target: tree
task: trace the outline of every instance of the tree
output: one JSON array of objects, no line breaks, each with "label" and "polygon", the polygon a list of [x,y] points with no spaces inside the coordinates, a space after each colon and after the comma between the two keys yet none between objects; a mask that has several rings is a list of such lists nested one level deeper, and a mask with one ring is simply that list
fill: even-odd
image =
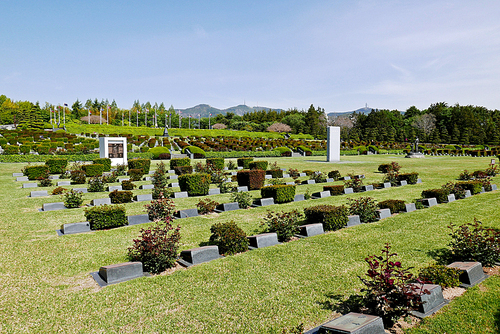
[{"label": "tree", "polygon": [[434,128],[435,128],[436,118],[433,114],[425,114],[416,117],[413,122],[412,125],[413,126],[421,131],[427,136],[429,136]]},{"label": "tree", "polygon": [[82,105],[80,101],[77,99],[73,104],[71,108],[72,109],[71,113],[72,113],[73,118],[78,119],[83,115]]},{"label": "tree", "polygon": [[277,132],[281,133],[286,132],[291,132],[291,128],[289,125],[281,123],[274,123],[266,129],[269,132]]},{"label": "tree", "polygon": [[289,125],[292,129],[292,133],[296,134],[305,132],[305,115],[302,113],[297,113],[292,113],[282,118],[282,123]]},{"label": "tree", "polygon": [[323,109],[319,107],[315,109],[312,103],[305,116],[305,127],[308,133],[312,135],[316,138],[326,138],[326,131],[327,121],[326,116]]}]

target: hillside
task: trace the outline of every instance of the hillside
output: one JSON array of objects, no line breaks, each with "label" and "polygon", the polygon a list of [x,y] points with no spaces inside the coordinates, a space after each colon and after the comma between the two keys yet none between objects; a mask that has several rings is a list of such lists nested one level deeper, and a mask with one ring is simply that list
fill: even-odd
[{"label": "hillside", "polygon": [[[247,113],[260,110],[274,110],[273,108],[263,107],[258,106],[252,107],[245,105],[239,105],[231,107],[224,109],[219,109],[211,106],[207,104],[200,104],[193,107],[184,109],[176,109],[176,111],[180,111],[182,115],[191,115],[194,117],[200,115],[203,117],[208,117],[211,113],[213,117],[218,114],[226,115],[227,113],[231,112],[237,115],[241,116]],[[275,109],[278,110],[283,110],[281,109]]]}]

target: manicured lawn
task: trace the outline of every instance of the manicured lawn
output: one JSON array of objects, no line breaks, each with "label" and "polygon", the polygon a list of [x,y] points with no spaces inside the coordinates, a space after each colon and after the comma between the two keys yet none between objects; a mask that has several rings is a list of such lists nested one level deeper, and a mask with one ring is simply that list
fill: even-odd
[{"label": "manicured lawn", "polygon": [[[385,243],[389,242],[405,266],[422,267],[432,262],[432,252],[446,246],[449,240],[447,224],[471,222],[475,216],[487,226],[500,228],[499,192],[491,192],[432,208],[395,216],[376,223],[367,224],[217,260],[172,273],[134,280],[100,289],[88,274],[102,266],[127,261],[127,251],[143,226],[133,226],[85,234],[57,237],[55,230],[62,224],[83,221],[83,208],[50,212],[37,212],[43,203],[62,201],[58,197],[26,198],[32,189],[20,189],[21,182],[15,182],[12,173],[19,172],[24,164],[0,164],[0,197],[0,332],[12,333],[29,332],[82,332],[253,333],[280,333],[301,323],[309,329],[338,316],[325,306],[331,301],[330,295],[348,296],[362,288],[358,276],[366,271],[365,256],[379,252]],[[266,158],[284,168],[311,169],[326,172],[337,169],[344,175],[348,173],[366,174],[365,184],[381,181],[383,175],[377,172],[378,164],[396,161],[403,166],[402,172],[419,172],[422,184],[274,206],[271,210],[280,211],[299,209],[319,204],[345,205],[348,198],[370,196],[379,201],[387,199],[402,199],[408,202],[420,197],[421,190],[435,188],[456,178],[465,168],[471,171],[487,168],[491,158],[429,157],[422,159],[405,159],[401,156],[344,156],[339,164],[324,163],[325,157],[289,158]],[[483,319],[492,332],[498,331],[498,285],[498,279],[492,278],[483,283],[490,293],[475,288],[446,308],[444,313],[422,325],[424,329],[413,329],[413,333],[485,333],[480,326],[469,325],[477,319]],[[181,250],[196,247],[209,239],[211,224],[233,220],[250,235],[262,232],[260,223],[268,208],[253,208],[175,221],[181,225]],[[175,199],[177,209],[195,208],[199,198]],[[143,203],[127,204],[127,214],[144,214]],[[297,187],[297,193],[322,191],[322,184]],[[472,298],[479,311],[470,312],[472,319],[462,320],[462,314],[469,314],[467,298]],[[108,193],[89,193],[84,196],[86,205],[91,199],[105,197]],[[209,197],[220,202],[229,202],[229,194]],[[134,194],[148,193],[150,190],[134,190]],[[253,191],[252,196],[260,197],[259,192]]]}]

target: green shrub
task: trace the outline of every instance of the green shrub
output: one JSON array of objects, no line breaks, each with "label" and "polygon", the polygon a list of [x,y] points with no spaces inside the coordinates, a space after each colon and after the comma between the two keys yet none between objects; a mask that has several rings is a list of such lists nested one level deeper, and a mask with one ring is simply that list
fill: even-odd
[{"label": "green shrub", "polygon": [[328,178],[333,178],[336,182],[341,176],[341,175],[339,171],[337,170],[333,170],[328,173]]},{"label": "green shrub", "polygon": [[235,255],[233,254],[244,252],[248,250],[249,242],[246,233],[233,221],[229,222],[223,223],[218,223],[211,226],[211,235],[209,240],[209,244],[213,245],[217,245],[219,249],[219,253],[225,255]]},{"label": "green shrub", "polygon": [[472,195],[479,194],[482,190],[483,184],[481,181],[475,180],[470,180],[472,181],[457,182],[456,185],[461,188],[465,190],[470,190],[470,191]]},{"label": "green shrub", "polygon": [[117,182],[117,179],[118,173],[114,171],[110,173],[103,174],[102,179],[104,183],[113,183]]},{"label": "green shrub", "polygon": [[187,191],[189,196],[200,196],[208,194],[211,181],[211,175],[204,173],[195,173],[189,174],[180,175],[178,180],[181,191]]},{"label": "green shrub", "polygon": [[199,199],[201,200],[197,203],[197,207],[198,213],[203,215],[206,214],[214,212],[215,212],[216,207],[221,203],[219,203],[208,198],[203,198],[205,199]]},{"label": "green shrub", "polygon": [[132,181],[128,180],[124,180],[121,182],[122,188],[122,190],[135,190],[133,189],[137,187],[136,186]]},{"label": "green shrub", "polygon": [[310,177],[311,180],[315,180],[316,183],[322,183],[326,182],[327,176],[321,172],[319,171],[315,171]]},{"label": "green shrub", "polygon": [[64,172],[66,168],[68,163],[68,159],[50,159],[45,161],[45,163],[49,168],[50,173],[53,174],[60,174]]},{"label": "green shrub", "polygon": [[268,167],[268,161],[262,160],[258,161],[253,161],[249,163],[249,167],[251,170],[258,169],[266,171]]},{"label": "green shrub", "polygon": [[111,159],[109,158],[95,158],[97,159],[93,159],[93,164],[100,164],[104,166],[103,171],[107,172],[111,171]]},{"label": "green shrub", "polygon": [[130,191],[126,190],[118,191],[120,190],[115,190],[110,193],[109,194],[109,198],[111,199],[111,203],[115,204],[119,204],[132,202],[133,197],[133,193]]},{"label": "green shrub", "polygon": [[253,157],[242,157],[237,159],[237,166],[240,167],[244,167],[242,168],[247,169],[251,168],[249,166],[250,162],[254,161],[253,160]]},{"label": "green shrub", "polygon": [[352,174],[349,174],[350,178],[349,180],[344,180],[344,188],[352,188],[354,192],[361,192],[363,184],[363,183],[362,179]]},{"label": "green shrub", "polygon": [[292,155],[292,150],[287,147],[278,147],[273,150],[279,152],[281,156],[286,157],[291,157]]},{"label": "green shrub", "polygon": [[15,145],[8,145],[4,147],[4,151],[3,154],[7,155],[11,155],[18,154],[19,152],[19,146]]},{"label": "green shrub", "polygon": [[206,152],[202,149],[196,146],[188,146],[182,149],[182,153],[186,153],[186,150],[189,150],[193,155],[195,159],[198,159],[205,158],[206,154]]},{"label": "green shrub", "polygon": [[272,169],[269,171],[273,178],[282,178],[283,176],[283,170],[279,169]]},{"label": "green shrub", "polygon": [[29,166],[25,166],[22,170],[23,175],[27,176],[29,180],[35,180],[41,178],[47,178],[49,174],[50,171],[48,166],[44,165],[27,165]]},{"label": "green shrub", "polygon": [[378,207],[381,209],[385,209],[386,208],[390,209],[391,213],[396,213],[403,212],[406,210],[406,206],[404,201],[402,200],[394,200],[388,199],[390,200],[385,200],[378,203]]},{"label": "green shrub", "polygon": [[170,152],[168,148],[167,147],[157,146],[159,147],[150,148],[147,153],[151,153],[153,159],[160,159],[160,155],[164,154],[168,154],[170,157]]},{"label": "green shrub", "polygon": [[90,164],[88,165],[84,165],[82,166],[82,170],[85,172],[86,176],[90,177],[101,176],[104,170],[104,166],[100,164]]},{"label": "green shrub", "polygon": [[77,208],[81,206],[83,202],[83,193],[78,191],[74,191],[72,188],[70,191],[65,192],[63,196],[64,206],[68,208]]},{"label": "green shrub", "polygon": [[39,184],[37,184],[41,187],[49,187],[53,185],[53,183],[51,179],[47,178],[40,178],[39,180]]},{"label": "green shrub", "polygon": [[389,164],[382,164],[378,166],[378,171],[384,173],[388,173],[389,171],[393,171],[397,173],[401,168],[401,166],[396,162],[392,162]]},{"label": "green shrub", "polygon": [[314,174],[314,171],[312,170],[303,170],[302,172],[306,174],[306,176],[310,176]]},{"label": "green shrub", "polygon": [[132,159],[128,160],[128,166],[129,170],[132,169],[142,169],[143,175],[149,173],[150,169],[151,160],[149,159],[143,159],[139,158],[137,159]]},{"label": "green shrub", "polygon": [[19,151],[24,154],[29,154],[31,150],[32,145],[22,145],[19,147]]},{"label": "green shrub", "polygon": [[170,169],[175,169],[175,167],[184,166],[191,166],[191,159],[186,157],[187,158],[174,158],[170,160]]},{"label": "green shrub", "polygon": [[442,189],[433,189],[423,190],[421,194],[422,198],[436,198],[437,202],[440,203],[444,203],[448,202],[448,196],[450,193],[448,189],[446,189],[440,188]]},{"label": "green shrub", "polygon": [[261,198],[273,198],[275,203],[282,203],[293,202],[295,197],[296,187],[295,185],[275,185],[271,186],[261,187]]},{"label": "green shrub", "polygon": [[304,209],[304,213],[307,221],[309,224],[316,223],[322,223],[325,230],[328,231],[334,231],[342,228],[346,226],[348,221],[348,209],[344,206],[322,205],[310,207]]},{"label": "green shrub", "polygon": [[128,225],[126,214],[125,206],[115,205],[99,205],[101,206],[96,206],[85,209],[85,219],[89,222],[91,230],[95,230],[108,229]]},{"label": "green shrub", "polygon": [[89,179],[88,184],[88,191],[91,192],[103,192],[105,189],[105,183],[103,180],[103,178],[98,176],[99,177],[93,177]]},{"label": "green shrub", "polygon": [[304,151],[306,156],[311,156],[312,154],[312,150],[303,145],[301,145],[297,147],[299,148],[303,151]]},{"label": "green shrub", "polygon": [[178,175],[191,174],[193,171],[193,167],[191,166],[176,166],[178,167],[174,167],[175,174]]},{"label": "green shrub", "polygon": [[148,218],[152,221],[159,220],[164,220],[168,218],[168,217],[172,218],[175,210],[175,206],[174,201],[170,199],[163,196],[161,196],[157,199],[155,199],[148,204],[145,205],[145,208],[148,214]]},{"label": "green shrub", "polygon": [[433,264],[421,269],[419,273],[419,277],[424,283],[440,285],[441,287],[446,288],[458,287],[461,284],[459,279],[461,272],[458,268],[452,268],[442,265]]},{"label": "green shrub", "polygon": [[131,261],[140,261],[143,265],[144,270],[154,274],[158,274],[169,268],[174,267],[178,254],[180,235],[180,226],[174,229],[171,224],[171,219],[163,221],[158,221],[150,227],[141,229],[139,238],[133,240],[133,246],[128,249],[128,255]]},{"label": "green shrub", "polygon": [[236,192],[231,194],[231,198],[232,202],[237,202],[240,208],[242,209],[246,209],[251,206],[252,202],[252,196],[247,192]]},{"label": "green shrub", "polygon": [[294,210],[290,212],[286,212],[276,213],[272,211],[268,211],[266,215],[262,224],[266,226],[268,232],[277,232],[278,241],[282,242],[286,242],[290,240],[293,236],[299,232],[299,223],[303,217],[303,215],[298,210]]},{"label": "green shrub", "polygon": [[130,180],[133,181],[141,181],[142,178],[144,173],[142,169],[129,169],[129,172],[128,172]]},{"label": "green shrub", "polygon": [[349,211],[351,215],[359,215],[361,222],[366,223],[377,221],[378,217],[377,210],[378,208],[376,204],[375,200],[370,197],[360,197],[356,199],[348,199],[349,203]]},{"label": "green shrub", "polygon": [[413,173],[407,173],[399,174],[398,177],[398,181],[407,181],[408,184],[416,184],[418,180],[418,175],[420,175],[416,172],[411,172]]},{"label": "green shrub", "polygon": [[257,190],[262,188],[264,184],[265,180],[265,171],[260,169],[255,169],[253,170],[241,170],[237,172],[237,181],[239,186],[247,186],[249,190]]},{"label": "green shrub", "polygon": [[212,166],[213,166],[218,169],[224,169],[224,158],[207,158],[206,160],[206,164]]},{"label": "green shrub", "polygon": [[326,186],[323,186],[323,191],[330,191],[331,196],[342,195],[344,191],[344,185],[330,185]]},{"label": "green shrub", "polygon": [[52,190],[51,194],[54,195],[58,195],[63,194],[66,190],[65,188],[61,187],[56,187],[56,188]]}]

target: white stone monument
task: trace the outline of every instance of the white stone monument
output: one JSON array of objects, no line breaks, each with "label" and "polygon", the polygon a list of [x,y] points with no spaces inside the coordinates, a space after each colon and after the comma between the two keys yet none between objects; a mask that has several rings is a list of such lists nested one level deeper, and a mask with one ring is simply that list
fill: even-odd
[{"label": "white stone monument", "polygon": [[335,127],[329,126],[327,129],[327,162],[336,162],[340,161],[340,127]]},{"label": "white stone monument", "polygon": [[99,140],[100,158],[109,158],[111,161],[111,165],[115,166],[119,164],[127,164],[127,139],[124,137],[100,137]]}]

